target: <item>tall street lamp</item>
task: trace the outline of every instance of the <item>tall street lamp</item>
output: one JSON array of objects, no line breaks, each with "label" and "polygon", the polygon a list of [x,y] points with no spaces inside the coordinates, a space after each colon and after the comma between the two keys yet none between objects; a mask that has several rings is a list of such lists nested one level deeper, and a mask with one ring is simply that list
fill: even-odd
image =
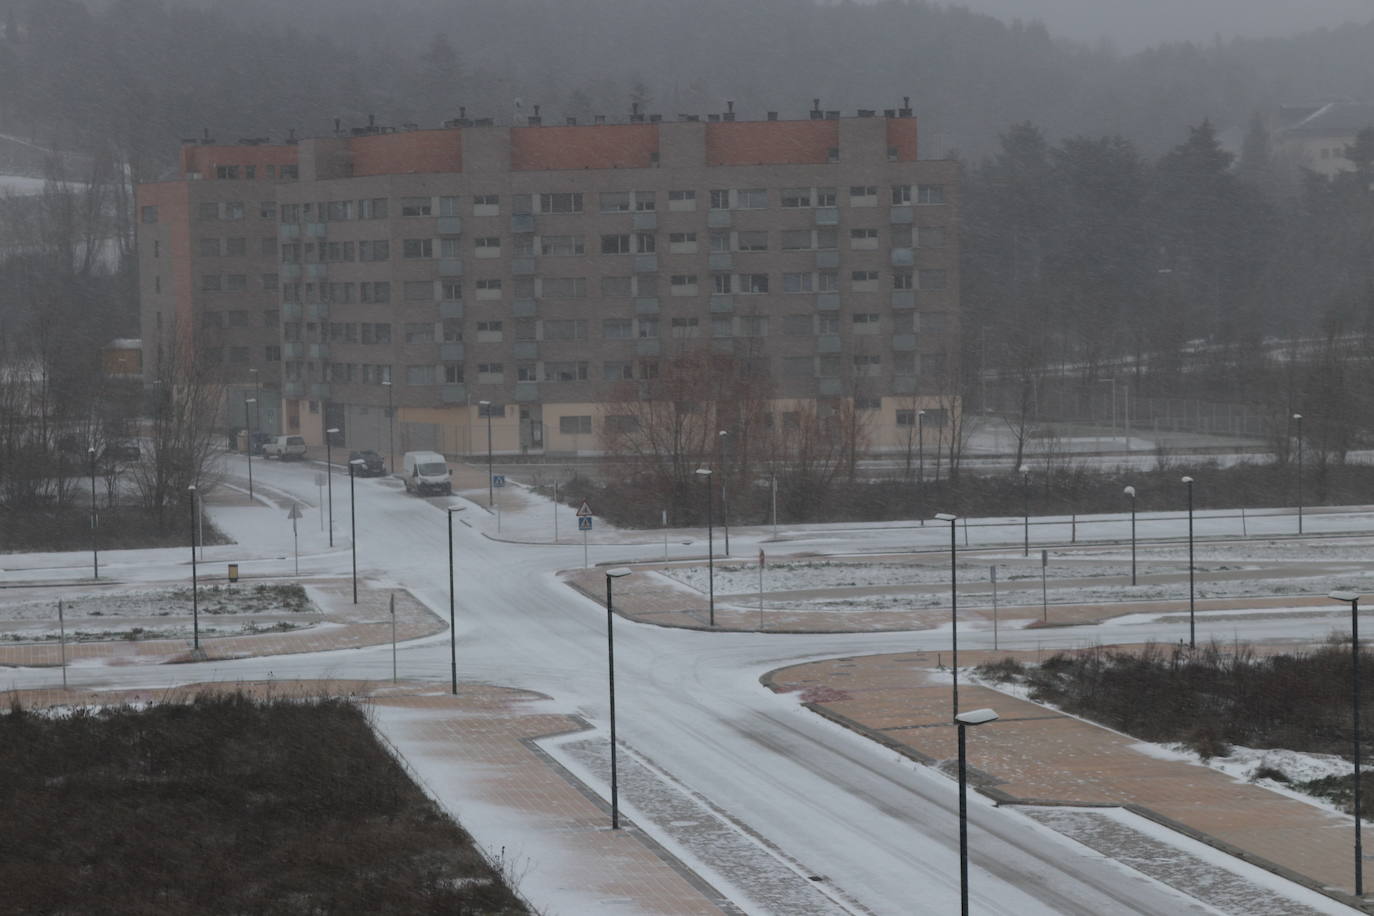
[{"label": "tall street lamp", "polygon": [[326,461],[328,502],[329,544],[330,548],[334,547],[333,536],[334,530],[332,508],[332,476],[333,472],[332,459],[332,437],[339,432],[339,428],[327,428],[326,433]]},{"label": "tall street lamp", "polygon": [[451,687],[453,695],[457,695],[456,635],[456,610],[453,528],[453,517],[455,512],[462,511],[466,507],[458,506],[449,506],[447,511],[448,519],[448,545],[450,600],[451,665]]},{"label": "tall street lamp", "polygon": [[916,416],[918,433],[918,491],[919,517],[921,525],[924,526],[925,517],[924,480],[924,423],[926,412],[918,409]]},{"label": "tall street lamp", "polygon": [[1303,439],[1302,426],[1303,416],[1299,413],[1293,413],[1292,418],[1296,423],[1297,441],[1297,497],[1298,519],[1298,531],[1299,535],[1303,534],[1303,495],[1302,491],[1303,479]]},{"label": "tall street lamp", "polygon": [[609,705],[610,713],[610,755],[612,827],[619,830],[617,762],[614,661],[612,591],[612,580],[631,574],[631,569],[622,567],[606,570],[608,661]]},{"label": "tall street lamp", "polygon": [[985,708],[954,716],[958,729],[960,848],[960,873],[961,915],[965,916],[969,913],[968,892],[967,804],[966,795],[966,727],[990,723],[999,717],[992,709]]},{"label": "tall street lamp", "polygon": [[705,483],[707,499],[708,549],[709,626],[714,627],[714,599],[713,556],[712,491],[710,478],[712,474],[712,470],[705,468],[697,468],[694,473],[701,477]]},{"label": "tall street lamp", "polygon": [[1195,648],[1195,580],[1193,491],[1194,479],[1190,476],[1185,476],[1180,479],[1186,485],[1187,493],[1188,515],[1188,542],[1190,603],[1189,607],[1190,617],[1190,631],[1189,642],[1190,648]]},{"label": "tall street lamp", "polygon": [[98,580],[99,576],[96,489],[96,451],[93,446],[88,448],[89,466],[91,484],[90,517],[93,558],[93,578]]},{"label": "tall street lamp", "polygon": [[1355,896],[1363,897],[1363,877],[1360,798],[1361,759],[1359,701],[1360,697],[1360,684],[1359,667],[1360,653],[1358,637],[1358,602],[1361,595],[1355,592],[1330,592],[1329,597],[1334,600],[1349,603],[1351,608],[1351,640],[1352,650],[1354,791],[1353,798],[1355,821],[1354,861],[1355,867]]},{"label": "tall street lamp", "polygon": [[[248,446],[247,453],[250,504],[254,499],[252,461],[254,426],[251,422],[249,428]],[[245,398],[245,407],[252,405],[254,414],[256,412],[257,398]]]},{"label": "tall street lamp", "polygon": [[351,548],[352,560],[352,576],[353,604],[358,604],[357,579],[356,546],[355,478],[357,470],[366,463],[361,459],[352,459],[349,463],[350,497]]},{"label": "tall street lamp", "polygon": [[394,474],[395,463],[394,458],[394,413],[393,380],[389,377],[381,382],[387,388],[388,402],[388,408],[387,412],[388,416],[389,446],[388,451],[389,465],[392,469],[392,473]]},{"label": "tall street lamp", "polygon": [[1023,557],[1029,557],[1029,505],[1030,483],[1029,477],[1030,471],[1028,465],[1022,464],[1019,469],[1023,479]]},{"label": "tall street lamp", "polygon": [[1131,527],[1131,552],[1132,586],[1137,586],[1137,564],[1136,541],[1136,506],[1137,494],[1134,486],[1126,486],[1123,491],[1130,501]]},{"label": "tall street lamp", "polygon": [[188,486],[190,511],[190,535],[193,581],[192,595],[193,599],[193,652],[199,652],[198,617],[198,576],[196,552],[196,523],[195,500],[197,487],[193,484]]},{"label": "tall street lamp", "polygon": [[722,496],[722,520],[724,532],[724,552],[727,558],[730,553],[729,538],[728,515],[727,482],[728,476],[724,459],[725,444],[728,431],[720,430],[718,434],[718,440],[720,447],[718,464],[722,469],[722,476],[720,482],[720,489]]},{"label": "tall street lamp", "polygon": [[492,431],[492,402],[487,400],[481,400],[478,407],[486,414],[487,426],[489,502],[489,509],[494,505],[494,481]]},{"label": "tall street lamp", "polygon": [[958,655],[957,626],[957,545],[956,528],[957,516],[945,513],[937,513],[934,518],[940,521],[948,521],[950,525],[950,563],[951,585],[952,655],[953,689],[952,697],[953,715],[958,717]]}]

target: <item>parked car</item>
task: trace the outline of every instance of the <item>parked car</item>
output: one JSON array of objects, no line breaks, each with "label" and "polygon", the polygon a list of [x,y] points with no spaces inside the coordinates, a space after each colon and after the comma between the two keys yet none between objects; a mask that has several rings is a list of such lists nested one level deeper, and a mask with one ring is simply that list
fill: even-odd
[{"label": "parked car", "polygon": [[386,474],[385,464],[382,456],[373,450],[350,451],[349,458],[350,465],[355,460],[362,461],[363,465],[356,470],[357,475],[364,477],[380,477]]},{"label": "parked car", "polygon": [[250,437],[250,450],[253,455],[263,455],[265,445],[274,438],[270,433],[262,432],[253,432]]},{"label": "parked car", "polygon": [[268,458],[276,457],[280,460],[303,459],[306,454],[306,444],[302,436],[296,435],[285,435],[274,437],[263,445],[263,455]]}]

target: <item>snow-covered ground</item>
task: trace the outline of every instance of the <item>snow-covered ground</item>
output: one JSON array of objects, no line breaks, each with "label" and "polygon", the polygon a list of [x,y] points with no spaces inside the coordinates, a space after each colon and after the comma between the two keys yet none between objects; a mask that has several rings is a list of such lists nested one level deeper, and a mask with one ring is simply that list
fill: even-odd
[{"label": "snow-covered ground", "polygon": [[[885,652],[940,650],[949,642],[945,631],[807,635],[688,631],[616,621],[615,638],[619,737],[645,777],[631,797],[638,826],[703,874],[718,876],[743,912],[772,913],[767,892],[680,836],[680,798],[698,799],[721,821],[824,880],[834,895],[812,912],[949,912],[958,904],[958,801],[953,782],[804,709],[794,695],[775,695],[758,684],[765,672],[808,659]],[[584,717],[594,727],[580,747],[551,742],[545,750],[605,798],[607,777],[592,748],[607,738],[605,609],[565,588],[556,572],[584,565],[584,548],[569,507],[558,509],[520,489],[503,495],[500,541],[484,497],[417,500],[388,479],[356,481],[357,506],[349,507],[347,479],[335,477],[334,546],[330,547],[313,466],[255,462],[256,502],[233,490],[209,508],[217,523],[236,543],[205,548],[207,566],[237,562],[245,576],[293,576],[293,525],[286,517],[292,501],[307,506],[297,528],[302,576],[348,573],[350,508],[356,516],[358,573],[376,584],[405,586],[430,608],[447,610],[450,592],[447,528],[453,526],[459,679],[507,685],[544,694],[547,711]],[[1222,912],[1104,854],[1087,854],[1076,839],[974,795],[969,808],[974,906],[979,913],[1032,914],[1135,912],[1164,914]],[[521,888],[541,909],[565,913],[596,912],[600,906],[564,853],[566,838],[549,833],[537,809],[491,809],[479,774],[450,774],[440,798],[494,857],[504,848],[518,849],[531,864]],[[70,673],[82,689],[156,686],[213,679],[391,677],[391,648],[378,648],[160,667],[92,663]],[[764,545],[773,561],[804,552],[879,553],[948,548],[948,526],[820,526],[732,529],[732,549],[750,558]],[[1129,626],[1002,632],[1002,647],[1177,639],[1187,624],[1151,616]],[[130,583],[187,582],[190,570],[186,549],[102,552],[102,572]],[[1248,621],[1199,622],[1198,638],[1322,638],[1331,624],[1292,615],[1262,615]],[[619,532],[598,522],[585,547],[591,564],[662,560],[663,532]],[[88,557],[48,554],[0,559],[7,582],[36,582],[84,576]],[[447,683],[449,635],[411,641],[399,651],[402,676]],[[1289,902],[1291,913],[1310,903],[1299,891],[1232,860],[1226,867],[1241,878],[1236,894]],[[971,541],[1014,558],[1023,532],[1018,518],[970,524]],[[1368,512],[1310,517],[1312,531],[1374,531]],[[703,531],[669,531],[668,550],[678,559],[702,557]],[[5,677],[13,687],[54,686],[59,675],[51,670],[13,669]],[[1123,538],[1129,520],[1119,516],[1095,519],[1079,536]],[[1234,519],[1199,516],[1199,536],[1234,535]],[[1184,523],[1176,516],[1151,519],[1152,536],[1179,537]],[[961,648],[991,647],[991,632],[961,630]],[[1293,520],[1276,517],[1250,526],[1288,533]],[[423,759],[424,748],[399,742],[401,753]],[[1336,913],[1337,903],[1317,897],[1315,910]],[[1156,839],[1165,850],[1181,848],[1168,832]],[[243,460],[230,458],[228,471],[241,476]],[[550,523],[559,515],[558,544]],[[464,509],[447,519],[446,505]]]}]

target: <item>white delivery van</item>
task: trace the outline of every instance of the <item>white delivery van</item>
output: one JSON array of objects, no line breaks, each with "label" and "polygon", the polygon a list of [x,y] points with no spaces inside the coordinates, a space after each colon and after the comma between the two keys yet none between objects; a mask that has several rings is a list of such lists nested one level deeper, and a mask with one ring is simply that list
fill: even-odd
[{"label": "white delivery van", "polygon": [[407,491],[422,495],[451,495],[451,473],[443,456],[438,453],[430,451],[413,451],[404,454],[403,465],[403,477]]}]

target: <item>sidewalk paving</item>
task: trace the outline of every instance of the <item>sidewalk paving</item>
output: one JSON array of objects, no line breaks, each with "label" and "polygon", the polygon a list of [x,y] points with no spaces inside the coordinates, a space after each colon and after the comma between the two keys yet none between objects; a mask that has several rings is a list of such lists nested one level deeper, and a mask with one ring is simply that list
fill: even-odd
[{"label": "sidewalk paving", "polygon": [[[979,789],[1002,804],[1028,806],[1120,806],[1352,906],[1352,819],[1196,764],[1152,757],[1135,748],[1136,739],[986,687],[960,683],[959,704],[963,711],[990,706],[1001,716],[995,724],[969,731],[969,760]],[[922,762],[934,764],[957,757],[957,730],[952,724],[952,697],[947,672],[936,672],[936,653],[904,653],[828,660],[781,669],[764,678],[766,685],[779,692],[801,691],[801,700],[815,711]],[[1034,653],[969,652],[960,659],[969,666],[1011,655],[1033,660]],[[1203,877],[1179,888],[1206,901],[1210,878]],[[1133,856],[1116,854],[1109,843],[1100,853],[1127,861]]]}]

